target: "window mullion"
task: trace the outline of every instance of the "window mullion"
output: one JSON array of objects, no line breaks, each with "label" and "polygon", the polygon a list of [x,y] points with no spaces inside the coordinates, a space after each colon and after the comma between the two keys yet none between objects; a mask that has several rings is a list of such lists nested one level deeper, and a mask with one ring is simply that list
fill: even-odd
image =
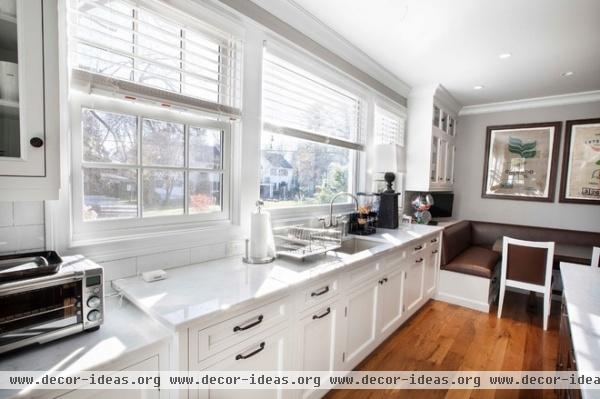
[{"label": "window mullion", "polygon": [[137,183],[138,191],[137,189],[138,213],[138,218],[141,219],[143,218],[143,186],[142,182],[143,176],[142,153],[142,142],[143,138],[142,131],[142,125],[143,119],[139,115],[137,118],[138,123],[137,124],[138,152],[137,150],[138,162],[139,167],[137,171],[138,177]]},{"label": "window mullion", "polygon": [[184,215],[189,215],[189,198],[191,194],[189,182],[189,157],[190,153],[189,144],[189,125],[185,124],[184,127],[184,180],[183,184],[184,184],[183,190],[184,194],[183,202],[184,208]]}]

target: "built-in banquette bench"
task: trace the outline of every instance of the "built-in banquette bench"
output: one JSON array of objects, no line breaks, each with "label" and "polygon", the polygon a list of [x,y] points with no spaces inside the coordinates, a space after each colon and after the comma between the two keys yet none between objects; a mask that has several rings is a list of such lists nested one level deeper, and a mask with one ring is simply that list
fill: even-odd
[{"label": "built-in banquette bench", "polygon": [[[487,312],[496,298],[498,290],[500,269],[500,254],[497,247],[494,251],[494,244],[504,236],[533,241],[554,241],[557,245],[589,248],[591,253],[591,247],[600,245],[600,233],[526,226],[476,221],[460,221],[445,228],[443,234],[440,279],[439,283],[438,298],[445,301]],[[556,270],[560,261],[589,264],[590,260],[585,257],[575,256],[571,253],[562,256],[557,250],[554,259]]]}]

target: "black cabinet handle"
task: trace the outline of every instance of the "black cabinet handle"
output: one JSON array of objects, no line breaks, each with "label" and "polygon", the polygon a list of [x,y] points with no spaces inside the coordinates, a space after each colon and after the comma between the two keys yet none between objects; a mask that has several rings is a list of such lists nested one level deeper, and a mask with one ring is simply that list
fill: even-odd
[{"label": "black cabinet handle", "polygon": [[259,324],[263,321],[263,315],[259,315],[256,321],[247,325],[243,326],[235,326],[233,329],[234,332],[243,331],[251,328]]},{"label": "black cabinet handle", "polygon": [[380,280],[379,279],[379,284],[382,285],[388,281],[388,278],[386,277],[384,278]]},{"label": "black cabinet handle", "polygon": [[439,253],[438,252],[437,248],[436,250],[433,250],[432,253],[433,254]]},{"label": "black cabinet handle", "polygon": [[433,238],[433,240],[432,238],[430,242],[433,243],[437,242],[438,241],[437,238]]},{"label": "black cabinet handle", "polygon": [[414,261],[417,263],[421,263],[423,260],[423,258],[420,258]]},{"label": "black cabinet handle", "polygon": [[261,342],[258,348],[250,353],[246,355],[238,354],[235,358],[235,360],[240,360],[247,359],[257,354],[263,350],[264,350],[265,346],[265,342]]},{"label": "black cabinet handle", "polygon": [[42,139],[38,137],[34,137],[30,139],[30,145],[36,148],[38,148],[42,147],[44,143],[43,139]]},{"label": "black cabinet handle", "polygon": [[421,245],[418,246],[413,249],[416,251],[423,249],[422,248],[424,247]]},{"label": "black cabinet handle", "polygon": [[329,306],[324,313],[320,315],[313,315],[312,318],[313,320],[318,319],[320,319],[326,316],[331,313],[331,310]]},{"label": "black cabinet handle", "polygon": [[325,286],[321,291],[316,291],[311,293],[311,297],[315,297],[320,296],[328,292],[329,292],[329,286]]}]

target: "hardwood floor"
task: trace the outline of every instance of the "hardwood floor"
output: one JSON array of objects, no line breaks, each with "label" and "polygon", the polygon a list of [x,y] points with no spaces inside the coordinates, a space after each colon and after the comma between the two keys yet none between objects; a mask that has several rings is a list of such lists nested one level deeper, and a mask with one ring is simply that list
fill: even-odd
[{"label": "hardwood floor", "polygon": [[[365,370],[555,370],[558,347],[558,330],[560,311],[560,304],[554,300],[548,330],[544,332],[542,328],[542,302],[540,297],[528,305],[529,296],[507,291],[502,318],[498,320],[495,306],[488,314],[437,301],[430,301],[417,314],[385,341],[355,369]],[[334,390],[327,394],[326,399],[387,398],[556,398],[553,390],[404,390]]]}]

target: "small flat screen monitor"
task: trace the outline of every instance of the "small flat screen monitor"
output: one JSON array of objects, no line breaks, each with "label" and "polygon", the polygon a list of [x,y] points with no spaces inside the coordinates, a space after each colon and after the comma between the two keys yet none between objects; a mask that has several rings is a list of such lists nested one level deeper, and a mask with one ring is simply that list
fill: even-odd
[{"label": "small flat screen monitor", "polygon": [[438,193],[430,193],[433,197],[434,201],[434,205],[430,208],[430,212],[433,218],[446,217],[452,217],[453,198],[454,196],[452,192],[440,192]]}]

